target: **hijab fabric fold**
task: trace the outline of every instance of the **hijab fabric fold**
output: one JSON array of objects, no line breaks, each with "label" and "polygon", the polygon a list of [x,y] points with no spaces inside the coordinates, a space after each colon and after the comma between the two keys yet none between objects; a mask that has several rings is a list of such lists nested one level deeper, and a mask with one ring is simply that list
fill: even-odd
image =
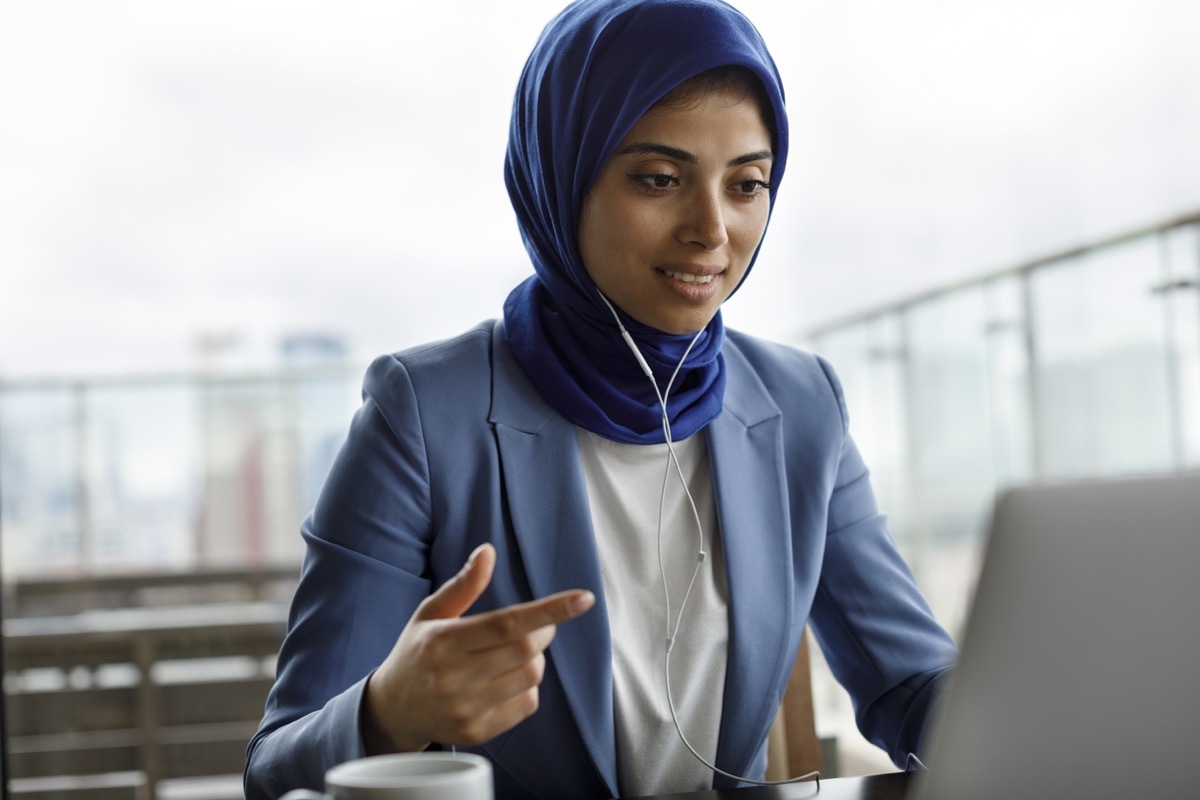
[{"label": "hijab fabric fold", "polygon": [[[610,155],[635,122],[666,93],[685,80],[716,66],[745,66],[761,80],[772,107],[763,111],[773,119],[772,205],[786,163],[788,126],[779,74],[757,30],[740,12],[720,0],[577,0],[547,25],[526,63],[515,96],[504,177],[535,274],[515,288],[504,303],[505,338],[518,363],[548,403],[571,422],[609,439],[636,444],[664,442],[658,399],[580,260],[576,234],[581,203]],[[723,325],[719,312],[700,334],[674,381],[667,404],[673,439],[685,439],[721,414],[724,390]],[[663,391],[695,335],[671,335],[638,322],[617,309]]]}]

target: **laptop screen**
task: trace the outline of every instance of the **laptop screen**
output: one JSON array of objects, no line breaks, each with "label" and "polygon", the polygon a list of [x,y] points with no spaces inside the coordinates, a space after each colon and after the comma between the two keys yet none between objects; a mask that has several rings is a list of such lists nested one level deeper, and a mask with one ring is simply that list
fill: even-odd
[{"label": "laptop screen", "polygon": [[1200,693],[1196,689],[1200,651],[1200,473],[1020,488],[1003,493],[996,505],[983,568],[966,629],[961,660],[927,748],[929,770],[918,783],[917,797],[926,800],[955,798],[1070,797],[1116,798],[1182,796],[1194,787],[1194,727],[1200,716]]}]

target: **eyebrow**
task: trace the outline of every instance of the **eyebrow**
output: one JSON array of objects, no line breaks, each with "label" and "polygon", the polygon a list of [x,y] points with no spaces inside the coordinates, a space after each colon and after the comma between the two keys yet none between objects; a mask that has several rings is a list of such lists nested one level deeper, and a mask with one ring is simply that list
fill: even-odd
[{"label": "eyebrow", "polygon": [[[658,154],[691,164],[698,164],[699,160],[696,155],[686,150],[652,142],[634,142],[617,151],[614,155],[643,154]],[[760,150],[734,158],[727,163],[727,167],[733,167],[761,160],[773,160],[773,155],[770,150]]]}]

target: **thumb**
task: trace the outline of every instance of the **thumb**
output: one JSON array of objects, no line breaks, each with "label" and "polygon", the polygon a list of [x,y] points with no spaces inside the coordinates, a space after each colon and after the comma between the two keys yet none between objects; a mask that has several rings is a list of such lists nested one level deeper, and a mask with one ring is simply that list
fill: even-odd
[{"label": "thumb", "polygon": [[461,570],[435,592],[422,602],[413,616],[418,619],[448,619],[462,616],[479,597],[489,584],[495,566],[496,556],[493,546],[489,544],[482,544],[474,550]]}]

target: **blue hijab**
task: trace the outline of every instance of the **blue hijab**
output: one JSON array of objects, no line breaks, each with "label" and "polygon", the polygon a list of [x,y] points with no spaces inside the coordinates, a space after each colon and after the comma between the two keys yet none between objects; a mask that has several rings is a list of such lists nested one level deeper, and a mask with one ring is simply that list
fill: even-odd
[{"label": "blue hijab", "polygon": [[[621,337],[618,327],[580,259],[576,234],[581,203],[610,155],[635,122],[670,90],[691,77],[716,66],[745,66],[761,80],[772,107],[763,111],[774,118],[771,206],[784,170],[788,144],[786,112],[780,76],[757,30],[740,12],[720,0],[576,0],[547,25],[525,65],[515,96],[505,168],[506,185],[536,273],[513,290],[504,306],[505,338],[519,364],[548,403],[571,422],[615,441],[638,444],[664,442],[660,412],[653,388]],[[723,326],[719,311],[702,333],[675,380],[666,407],[674,439],[686,438],[720,415],[724,392]],[[695,335],[671,335],[638,322],[617,309],[663,389]]]}]

